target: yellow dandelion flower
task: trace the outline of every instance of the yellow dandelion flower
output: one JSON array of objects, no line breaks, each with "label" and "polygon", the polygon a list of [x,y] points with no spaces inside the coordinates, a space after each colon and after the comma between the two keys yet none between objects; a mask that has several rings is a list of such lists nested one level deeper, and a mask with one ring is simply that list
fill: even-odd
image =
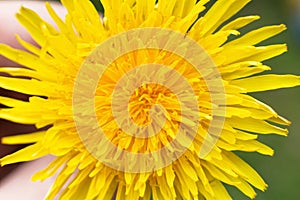
[{"label": "yellow dandelion flower", "polygon": [[[58,194],[60,199],[86,199],[90,200],[111,199],[207,199],[223,200],[231,198],[224,186],[226,184],[234,186],[250,198],[254,198],[256,193],[253,187],[264,191],[267,185],[254,169],[236,155],[233,151],[257,152],[267,155],[273,155],[273,150],[257,140],[259,134],[270,134],[287,135],[287,130],[278,125],[288,126],[290,122],[277,114],[272,108],[249,95],[250,93],[289,87],[300,85],[300,77],[293,75],[256,75],[271,68],[261,62],[284,53],[287,49],[285,44],[258,46],[260,42],[280,33],[287,28],[283,25],[278,25],[263,27],[240,36],[239,29],[258,19],[258,16],[240,17],[223,25],[251,0],[218,0],[204,15],[206,0],[113,0],[100,0],[104,8],[104,18],[100,17],[93,5],[87,0],[61,0],[68,11],[64,21],[60,18],[50,5],[46,3],[47,10],[59,28],[54,27],[42,19],[32,10],[22,7],[16,16],[19,21],[29,32],[39,47],[35,46],[17,37],[18,41],[27,51],[15,49],[3,44],[0,45],[0,54],[26,67],[22,68],[1,67],[0,71],[11,75],[11,77],[0,77],[0,87],[32,96],[27,102],[0,96],[0,103],[8,107],[0,109],[0,118],[23,124],[33,124],[38,128],[50,126],[47,130],[21,135],[2,138],[4,144],[32,144],[26,148],[0,159],[1,166],[13,163],[33,160],[49,154],[55,155],[56,159],[45,169],[35,174],[32,179],[43,181],[57,172],[57,177],[45,199],[54,199]],[[228,36],[235,36],[230,41]]]}]

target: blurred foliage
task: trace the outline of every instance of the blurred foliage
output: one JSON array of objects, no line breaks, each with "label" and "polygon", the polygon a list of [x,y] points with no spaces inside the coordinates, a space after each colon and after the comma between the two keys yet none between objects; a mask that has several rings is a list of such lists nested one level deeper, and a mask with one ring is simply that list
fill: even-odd
[{"label": "blurred foliage", "polygon": [[[292,125],[289,128],[289,136],[286,138],[273,135],[265,136],[261,136],[260,140],[269,145],[276,151],[273,157],[264,156],[254,153],[238,153],[247,161],[262,175],[269,186],[267,191],[263,193],[259,191],[256,200],[293,200],[300,199],[300,192],[298,188],[300,184],[300,176],[299,172],[300,166],[299,144],[300,138],[300,116],[298,111],[300,111],[300,88],[283,89],[253,94],[253,96],[274,108],[278,113],[292,121]],[[285,54],[267,61],[264,63],[272,67],[272,71],[267,73],[290,74],[295,74],[300,75],[299,53],[300,51],[299,36],[295,31],[295,26],[300,27],[300,22],[293,20],[293,7],[289,7],[288,0],[254,0],[239,14],[240,16],[255,14],[260,15],[261,19],[248,27],[244,31],[257,28],[266,25],[279,24],[283,23],[287,25],[288,30],[281,34],[261,44],[282,43],[288,43],[289,51]],[[241,200],[247,199],[236,190],[231,188],[231,192],[234,193],[234,199]]]},{"label": "blurred foliage", "polygon": [[103,8],[102,5],[99,0],[92,0],[90,1],[94,4],[98,11],[103,12]]},{"label": "blurred foliage", "polygon": [[[279,113],[293,122],[289,129],[290,133],[287,138],[276,136],[261,136],[260,140],[274,148],[275,154],[273,157],[263,156],[256,153],[237,153],[254,167],[265,179],[269,186],[268,190],[264,193],[259,191],[256,200],[293,200],[300,199],[300,193],[299,189],[300,181],[300,156],[299,152],[300,132],[300,88],[292,88],[254,94],[252,95],[274,108]],[[300,1],[294,0],[252,0],[252,3],[245,7],[241,13],[234,17],[248,15],[260,15],[262,19],[242,30],[244,32],[266,25],[285,23],[289,29],[282,34],[267,41],[261,44],[282,43],[287,43],[289,47],[289,52],[277,58],[264,62],[268,65],[272,67],[271,73],[286,74],[288,73],[300,75],[300,67],[299,60],[300,44],[299,40],[300,36],[294,31],[300,28],[300,23],[294,20],[294,13],[300,12],[295,10],[295,5],[300,4]],[[237,190],[228,186],[234,200],[244,200],[248,199]],[[99,0],[91,0],[99,11],[104,11]],[[290,6],[289,2],[295,3]]]}]

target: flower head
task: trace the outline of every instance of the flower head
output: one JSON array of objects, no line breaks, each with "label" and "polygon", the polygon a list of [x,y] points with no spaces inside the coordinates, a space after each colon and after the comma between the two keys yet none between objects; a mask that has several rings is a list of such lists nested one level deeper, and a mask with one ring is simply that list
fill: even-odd
[{"label": "flower head", "polygon": [[[241,36],[238,30],[260,18],[256,16],[240,17],[224,25],[224,23],[246,5],[251,0],[218,0],[204,15],[206,0],[195,1],[191,0],[119,0],[113,1],[101,0],[104,7],[104,17],[100,18],[92,4],[87,0],[61,0],[68,12],[63,22],[47,2],[46,6],[49,13],[57,25],[58,30],[43,20],[32,10],[22,7],[16,16],[21,24],[25,26],[39,46],[35,46],[17,37],[18,40],[28,51],[17,50],[3,44],[0,45],[1,54],[27,68],[0,68],[0,72],[8,73],[13,77],[0,77],[0,87],[30,95],[29,101],[22,101],[0,96],[0,102],[8,107],[0,110],[0,117],[15,122],[25,124],[33,124],[38,128],[50,126],[47,130],[21,135],[3,138],[2,142],[8,144],[34,143],[24,149],[0,159],[0,165],[33,160],[51,153],[57,157],[47,168],[35,174],[32,180],[44,180],[58,172],[57,178],[45,199],[53,199],[59,192],[61,199],[110,199],[115,195],[115,199],[232,199],[223,184],[235,186],[251,199],[255,197],[254,187],[264,191],[267,185],[254,169],[236,155],[233,151],[257,152],[267,155],[273,155],[273,150],[257,140],[259,134],[270,134],[287,135],[287,131],[277,125],[290,125],[289,121],[280,116],[270,107],[249,95],[252,92],[257,92],[300,85],[300,77],[292,75],[256,75],[270,69],[263,61],[284,53],[287,49],[285,44],[258,46],[259,43],[285,30],[285,25],[263,27]],[[234,40],[228,40],[233,34]]]}]

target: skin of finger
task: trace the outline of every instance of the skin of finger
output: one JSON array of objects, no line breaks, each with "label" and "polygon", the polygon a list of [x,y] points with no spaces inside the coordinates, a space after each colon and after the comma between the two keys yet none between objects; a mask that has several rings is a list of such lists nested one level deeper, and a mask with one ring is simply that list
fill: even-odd
[{"label": "skin of finger", "polygon": [[30,180],[33,173],[42,169],[46,167],[48,163],[52,161],[54,157],[52,156],[48,156],[43,158],[27,163],[18,168],[12,173],[7,176],[7,178],[0,182],[0,200],[16,200],[20,199],[25,200],[39,200],[44,198],[52,184],[55,178],[56,177],[52,177],[42,182],[33,182]]}]

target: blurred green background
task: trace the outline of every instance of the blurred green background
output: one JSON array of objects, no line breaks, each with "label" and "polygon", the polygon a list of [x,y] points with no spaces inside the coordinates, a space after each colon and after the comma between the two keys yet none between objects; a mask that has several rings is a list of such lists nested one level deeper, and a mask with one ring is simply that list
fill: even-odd
[{"label": "blurred green background", "polygon": [[[300,184],[300,123],[300,88],[284,89],[253,94],[258,99],[273,107],[280,114],[290,120],[292,124],[289,129],[289,136],[285,138],[280,136],[271,135],[259,138],[260,140],[269,145],[276,151],[273,157],[263,156],[255,153],[239,154],[246,160],[264,177],[269,186],[268,190],[264,193],[258,192],[257,200],[296,200],[300,199],[300,192],[299,188]],[[252,29],[265,25],[279,24],[282,23],[287,24],[288,30],[281,34],[263,43],[287,43],[289,51],[283,55],[265,62],[268,65],[272,67],[272,71],[268,73],[288,74],[290,73],[300,75],[300,65],[299,61],[300,51],[300,0],[253,0],[239,15],[257,14],[261,16],[261,20],[248,27]],[[241,200],[247,199],[240,194],[237,190],[233,189],[234,199]]]},{"label": "blurred green background", "polygon": [[[258,99],[273,107],[278,113],[292,121],[289,136],[285,138],[280,136],[272,135],[260,137],[260,140],[269,145],[276,151],[274,157],[263,156],[256,153],[237,153],[242,157],[256,169],[265,179],[269,186],[268,190],[263,193],[258,191],[257,200],[296,200],[300,199],[300,146],[300,87],[296,88],[286,89],[253,94]],[[243,30],[245,32],[248,30],[257,28],[266,25],[278,24],[285,23],[289,29],[282,34],[264,42],[265,44],[274,43],[287,43],[289,47],[289,52],[281,56],[265,62],[265,64],[270,65],[273,71],[270,73],[285,74],[296,74],[300,75],[300,65],[299,61],[300,53],[300,0],[251,0],[253,1],[238,14],[240,16],[255,14],[261,16],[261,20],[252,24]],[[228,186],[234,200],[244,200],[248,199],[237,190]],[[100,11],[102,8],[98,0],[92,0]]]}]

